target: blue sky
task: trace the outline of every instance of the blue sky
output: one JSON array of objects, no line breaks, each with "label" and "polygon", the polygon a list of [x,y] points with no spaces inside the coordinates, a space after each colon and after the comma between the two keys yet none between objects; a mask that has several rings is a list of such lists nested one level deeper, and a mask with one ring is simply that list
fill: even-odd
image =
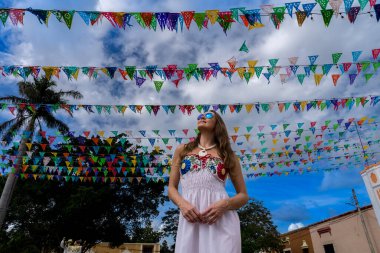
[{"label": "blue sky", "polygon": [[[48,27],[41,25],[35,17],[28,13],[25,17],[24,26],[14,27],[8,22],[6,26],[0,28],[0,65],[37,65],[114,66],[135,65],[139,66],[176,64],[181,67],[193,62],[205,67],[210,62],[218,62],[226,67],[228,58],[235,57],[245,66],[247,60],[259,59],[259,64],[268,65],[268,59],[280,58],[278,65],[287,65],[289,57],[299,56],[299,64],[308,64],[308,55],[319,55],[317,63],[331,63],[331,53],[343,52],[340,62],[352,61],[351,51],[363,50],[360,60],[370,59],[372,49],[379,47],[380,35],[373,32],[379,24],[367,15],[361,15],[353,25],[346,20],[333,17],[329,28],[325,28],[320,17],[316,16],[313,21],[307,19],[300,29],[295,19],[287,18],[277,31],[267,17],[263,18],[264,28],[248,31],[243,25],[234,25],[226,36],[217,24],[199,32],[194,22],[190,31],[179,32],[142,30],[136,23],[132,29],[122,30],[113,28],[105,18],[102,23],[88,28],[76,14],[71,31],[51,15]],[[221,76],[208,82],[184,81],[177,90],[172,83],[166,82],[160,94],[155,91],[152,82],[147,81],[140,89],[131,81],[123,81],[119,76],[112,80],[102,77],[91,81],[85,76],[80,76],[77,81],[68,81],[62,73],[61,79],[57,81],[60,89],[76,89],[84,94],[81,104],[187,104],[242,103],[357,96],[379,95],[378,73],[367,84],[363,76],[359,76],[353,85],[348,85],[347,76],[343,76],[336,88],[332,84],[331,77],[322,79],[320,86],[315,86],[313,78],[306,79],[303,86],[293,79],[282,85],[278,76],[274,77],[269,85],[263,76],[247,84],[235,76],[231,82]],[[264,202],[265,206],[272,212],[275,223],[281,232],[286,232],[290,226],[299,223],[306,225],[354,209],[350,205],[351,189],[355,188],[362,205],[371,203],[359,173],[363,166],[355,167],[345,164],[340,171],[330,172],[306,173],[299,175],[265,177],[246,180],[249,195]],[[166,11],[177,12],[187,10],[203,11],[210,9],[227,10],[234,7],[260,8],[261,1],[186,1],[170,0],[166,1],[84,0],[80,1],[70,0],[62,2],[37,0],[29,1],[9,1],[1,1],[3,7],[113,11]],[[146,113],[137,115],[130,112],[123,116],[119,114],[101,115],[78,111],[72,119],[63,113],[57,115],[77,131],[161,129],[159,130],[194,128],[196,115],[185,116],[180,113],[169,115],[160,112],[156,118]],[[353,117],[376,116],[379,112],[378,108],[367,107],[350,110],[329,110],[298,113],[285,112],[225,114],[224,118],[231,133],[234,126],[254,126],[256,134],[258,125],[265,125],[304,122],[308,124],[313,121],[322,122],[329,120],[347,119]],[[1,88],[0,95],[17,94],[16,82],[20,80],[12,77],[0,77]],[[368,138],[378,137],[378,131],[363,129],[363,134]],[[238,51],[244,40],[250,50],[248,54]],[[257,142],[244,144],[246,149],[261,148]],[[12,117],[7,111],[0,114],[1,121]],[[232,196],[234,189],[229,181],[226,188]],[[328,168],[332,164],[320,163],[317,168]],[[262,2],[282,5],[285,1]],[[351,143],[359,143],[356,137],[350,139]],[[170,207],[169,202],[162,210]],[[237,150],[242,147],[234,145]],[[323,154],[327,157],[332,154]]]}]

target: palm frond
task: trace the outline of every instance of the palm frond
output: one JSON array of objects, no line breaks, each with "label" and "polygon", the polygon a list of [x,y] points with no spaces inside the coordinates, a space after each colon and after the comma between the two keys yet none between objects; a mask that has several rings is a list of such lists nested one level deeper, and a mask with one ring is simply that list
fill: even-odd
[{"label": "palm frond", "polygon": [[[12,125],[11,126],[3,135],[2,138],[2,140],[7,142],[8,145],[12,140],[13,140],[15,136],[12,134],[16,131],[20,131],[18,130],[23,129],[25,128],[23,127],[27,122],[26,123],[26,118],[22,117],[24,118],[16,118],[17,120],[17,122]],[[33,128],[34,130],[34,127]]]},{"label": "palm frond", "polygon": [[51,128],[55,128],[62,132],[67,132],[69,131],[69,127],[65,123],[60,120],[56,119],[50,112],[47,112],[39,116],[44,120],[44,121],[47,126],[47,127]]},{"label": "palm frond", "polygon": [[83,95],[79,92],[74,90],[66,91],[62,91],[62,89],[59,93],[58,91],[58,95],[61,97],[67,96],[68,97],[73,97],[75,99],[82,99],[83,97]]},{"label": "palm frond", "polygon": [[28,103],[28,100],[27,99],[15,96],[7,96],[3,97],[0,97],[0,101],[9,102],[14,104],[27,103]]},{"label": "palm frond", "polygon": [[16,123],[17,118],[13,118],[13,119],[3,122],[0,126],[0,135],[13,124]]}]

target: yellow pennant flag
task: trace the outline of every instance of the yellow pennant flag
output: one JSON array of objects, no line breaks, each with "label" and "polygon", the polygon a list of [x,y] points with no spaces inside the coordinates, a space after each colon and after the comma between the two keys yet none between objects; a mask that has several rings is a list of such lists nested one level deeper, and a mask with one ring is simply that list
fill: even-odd
[{"label": "yellow pennant flag", "polygon": [[114,139],[110,137],[106,139],[107,143],[109,143],[109,145],[111,145],[113,140]]},{"label": "yellow pennant flag", "polygon": [[31,150],[32,144],[33,143],[26,143],[26,147],[27,145],[29,152]]},{"label": "yellow pennant flag", "polygon": [[78,79],[79,69],[78,67],[76,70],[72,75],[76,81]]},{"label": "yellow pennant flag", "polygon": [[276,145],[278,141],[278,139],[273,139],[272,141],[274,145]]},{"label": "yellow pennant flag", "polygon": [[235,133],[237,133],[239,131],[240,127],[235,127],[233,128]]},{"label": "yellow pennant flag", "polygon": [[243,79],[244,78],[244,74],[246,71],[244,67],[240,67],[242,68],[237,68],[237,72],[238,72],[240,78]]},{"label": "yellow pennant flag", "polygon": [[102,137],[104,137],[104,131],[98,131],[98,135]]},{"label": "yellow pennant flag", "polygon": [[[132,160],[131,163],[132,161],[133,166],[136,166],[136,160]],[[133,171],[133,173],[134,173],[134,172]]]},{"label": "yellow pennant flag", "polygon": [[66,166],[67,168],[70,164],[70,161],[65,161]]},{"label": "yellow pennant flag", "polygon": [[252,149],[252,151],[251,149],[252,153],[256,153],[257,149]]},{"label": "yellow pennant flag", "polygon": [[215,24],[218,18],[219,10],[206,10],[206,12],[205,12],[211,23],[211,24]]},{"label": "yellow pennant flag", "polygon": [[135,169],[137,168],[134,167],[129,168],[131,169],[132,174],[135,174]]},{"label": "yellow pennant flag", "polygon": [[245,105],[247,113],[250,113],[253,107],[253,104],[247,104]]},{"label": "yellow pennant flag", "polygon": [[303,112],[307,104],[307,101],[303,101],[299,104],[301,105],[301,109]]},{"label": "yellow pennant flag", "polygon": [[254,68],[256,65],[258,61],[259,60],[248,60],[248,64],[249,68]]},{"label": "yellow pennant flag", "polygon": [[248,143],[251,136],[251,134],[244,134],[244,135],[246,139]]},{"label": "yellow pennant flag", "polygon": [[316,86],[318,86],[320,83],[323,76],[323,74],[314,74],[314,78]]}]

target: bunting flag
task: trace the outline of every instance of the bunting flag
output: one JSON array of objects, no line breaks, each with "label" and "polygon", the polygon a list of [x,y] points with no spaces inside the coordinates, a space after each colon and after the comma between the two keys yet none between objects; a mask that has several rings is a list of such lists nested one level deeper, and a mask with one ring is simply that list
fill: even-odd
[{"label": "bunting flag", "polygon": [[246,43],[245,40],[239,50],[240,51],[247,53],[249,52],[249,50],[247,46],[246,47]]},{"label": "bunting flag", "polygon": [[[34,9],[4,8],[0,9],[0,19],[4,26],[9,18],[13,25],[23,24],[25,14],[29,13],[35,16],[41,24],[48,26],[49,19],[52,13],[56,17],[57,21],[65,24],[70,30],[76,13],[87,26],[98,24],[103,18],[107,19],[112,26],[124,29],[128,27],[133,27],[132,18],[141,28],[156,31],[158,25],[162,31],[166,29],[172,31],[183,30],[183,22],[188,31],[194,21],[200,30],[207,28],[209,23],[212,25],[219,24],[225,33],[231,28],[232,24],[242,24],[250,30],[264,26],[261,21],[261,16],[269,16],[275,28],[278,30],[286,15],[293,19],[294,10],[300,27],[307,18],[313,19],[313,14],[322,14],[324,25],[329,26],[331,19],[332,13],[344,15],[338,11],[343,1],[343,0],[316,0],[316,2],[302,4],[298,2],[285,3],[284,6],[264,5],[260,9],[248,10],[244,7],[238,8],[232,8],[228,11],[212,10],[207,10],[203,12],[187,11],[182,11],[177,13],[161,12],[135,12],[131,13],[123,12],[76,11],[50,10]],[[375,11],[366,11],[365,8],[369,0],[359,0],[359,6],[353,6],[353,0],[344,0],[345,14],[350,22],[354,22],[359,13],[371,15],[375,12],[377,20],[379,22],[379,14],[380,4],[376,4],[375,0],[370,0],[370,5]],[[319,4],[321,8],[319,12],[312,12],[317,4]],[[328,9],[328,4],[330,4],[331,9]]]},{"label": "bunting flag", "polygon": [[[229,67],[224,67],[217,63],[209,63],[209,67],[198,67],[198,64],[193,63],[183,68],[173,64],[160,68],[155,65],[147,66],[143,68],[134,66],[116,67],[104,66],[106,67],[87,67],[65,66],[31,66],[9,65],[0,66],[0,73],[4,76],[20,77],[24,80],[31,78],[38,78],[44,74],[49,79],[53,77],[59,79],[61,77],[60,73],[64,73],[68,80],[77,80],[80,74],[86,75],[91,79],[99,78],[99,73],[103,73],[107,77],[111,79],[115,78],[118,72],[123,80],[130,80],[135,82],[136,86],[140,87],[145,84],[148,78],[152,81],[157,92],[160,92],[164,81],[172,81],[178,89],[181,80],[185,80],[189,81],[193,78],[199,80],[209,81],[212,77],[217,78],[219,74],[232,80],[235,73],[242,79],[248,83],[255,77],[259,80],[262,73],[269,82],[274,76],[278,75],[282,83],[285,83],[292,75],[296,76],[300,84],[303,84],[305,77],[311,78],[311,72],[317,74],[318,69],[322,70],[323,75],[328,75],[331,70],[333,65],[338,65],[340,72],[331,74],[346,74],[352,65],[356,65],[356,74],[350,71],[348,78],[351,84],[356,80],[350,75],[355,74],[356,76],[362,72],[364,77],[371,68],[373,73],[377,71],[379,67],[377,60],[380,53],[380,49],[372,49],[373,60],[369,61],[358,61],[362,51],[352,51],[353,62],[338,63],[343,53],[336,53],[332,54],[332,63],[316,64],[315,63],[319,55],[308,56],[309,65],[297,65],[298,57],[293,57],[289,58],[290,65],[278,65],[280,58],[269,59],[269,65],[257,65],[258,60],[247,60],[247,66],[237,67],[238,62],[235,57],[227,61]],[[300,73],[302,68],[304,73]],[[263,73],[264,69],[268,72]],[[318,84],[318,80],[314,83]]]}]

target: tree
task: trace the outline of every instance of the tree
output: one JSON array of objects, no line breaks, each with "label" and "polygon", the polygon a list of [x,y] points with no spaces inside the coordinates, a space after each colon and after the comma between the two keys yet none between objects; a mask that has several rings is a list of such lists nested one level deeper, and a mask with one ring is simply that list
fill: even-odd
[{"label": "tree", "polygon": [[[269,252],[274,251],[280,251],[282,246],[280,239],[280,235],[272,221],[271,214],[269,210],[263,206],[262,202],[252,199],[251,199],[245,206],[238,210],[241,228],[242,252],[245,253],[259,252],[260,250]],[[179,212],[179,208],[170,208],[165,214],[162,219],[163,225],[163,235],[173,239],[175,244],[175,239],[178,226]]]},{"label": "tree", "polygon": [[[75,99],[79,99],[83,97],[82,94],[77,91],[72,90],[68,91],[55,91],[54,89],[57,84],[54,82],[49,80],[45,77],[38,79],[34,79],[34,82],[28,82],[24,81],[18,83],[20,97],[14,96],[8,96],[0,97],[0,101],[5,102],[9,102],[17,106],[17,112],[16,117],[1,124],[0,127],[0,133],[2,136],[2,140],[10,143],[13,139],[16,133],[20,130],[24,130],[30,133],[29,138],[22,138],[19,148],[17,158],[18,163],[15,165],[16,173],[21,165],[21,157],[25,155],[26,151],[26,143],[31,140],[32,140],[35,129],[35,124],[38,123],[41,129],[41,123],[45,123],[48,128],[56,128],[63,132],[67,132],[69,128],[65,123],[55,118],[51,111],[44,105],[49,104],[53,104],[58,105],[67,103],[64,97],[72,97]],[[17,179],[13,173],[9,173],[0,200],[0,230],[2,227]],[[34,105],[42,105],[35,108]],[[59,107],[56,109],[64,109]],[[70,115],[72,116],[69,110]]]},{"label": "tree", "polygon": [[276,251],[281,252],[282,248],[282,244],[280,239],[280,235],[273,223],[270,211],[264,207],[263,203],[254,199],[250,199],[250,201],[245,206],[238,210],[238,212],[241,224],[242,252],[257,252],[264,251],[269,252]]},{"label": "tree", "polygon": [[[152,164],[157,152],[138,152],[140,147],[133,145],[121,134],[113,138],[112,145],[98,136],[79,137],[72,136],[63,143],[56,146],[47,145],[43,151],[41,144],[49,144],[48,140],[44,138],[38,142],[34,142],[31,148],[33,155],[28,161],[29,167],[18,174],[20,178],[29,178],[25,180],[19,180],[5,225],[5,231],[0,234],[0,252],[50,252],[59,250],[59,243],[63,238],[86,241],[83,251],[90,248],[98,242],[109,242],[113,246],[117,246],[125,242],[140,242],[151,237],[157,243],[160,239],[160,234],[151,229],[149,221],[159,214],[158,209],[167,199],[164,193],[165,182],[159,181],[152,181],[141,180],[140,184],[136,178],[144,176],[141,170],[137,169],[149,166],[154,166],[155,172],[162,174],[164,167],[158,163]],[[35,170],[29,169],[36,160],[42,161],[44,156],[53,152],[62,160],[57,164],[52,160],[46,165],[51,168],[47,172],[45,166],[40,166]],[[123,169],[131,177],[135,177],[132,182],[118,183],[110,183],[110,176],[124,176]],[[94,175],[98,179],[108,179],[107,183],[102,183],[98,180],[94,181],[73,181],[81,171],[86,173],[91,179]],[[136,157],[136,172],[132,174],[129,169],[134,165],[130,157]],[[47,180],[48,174],[68,181]],[[65,170],[67,161],[71,161],[72,171]],[[100,167],[103,161],[113,161],[109,165]],[[115,165],[121,165],[122,170],[115,169]],[[40,175],[37,179],[33,180],[33,175]],[[92,142],[97,139],[97,146]],[[63,154],[70,154],[66,158]],[[12,155],[12,149],[8,153]],[[0,181],[0,189],[3,184]]]}]

